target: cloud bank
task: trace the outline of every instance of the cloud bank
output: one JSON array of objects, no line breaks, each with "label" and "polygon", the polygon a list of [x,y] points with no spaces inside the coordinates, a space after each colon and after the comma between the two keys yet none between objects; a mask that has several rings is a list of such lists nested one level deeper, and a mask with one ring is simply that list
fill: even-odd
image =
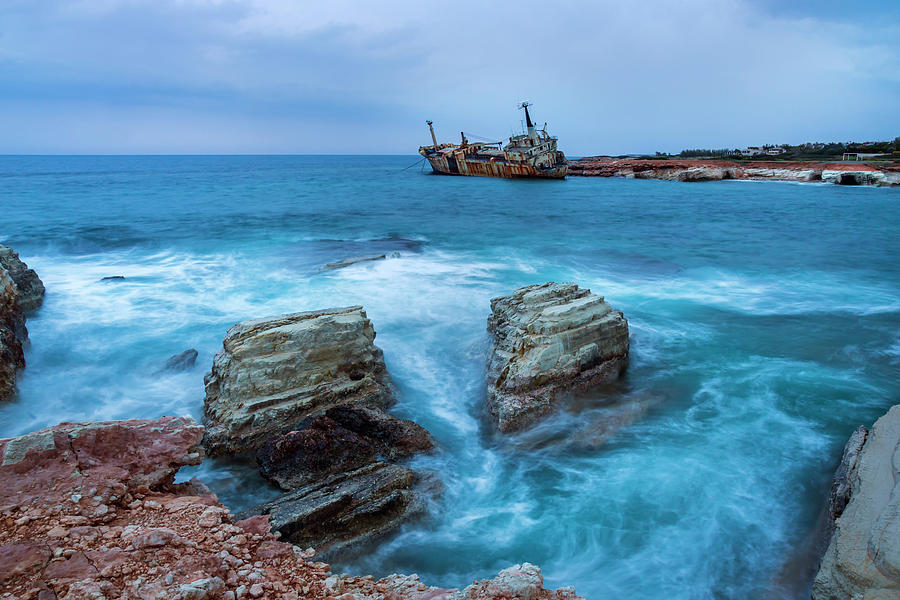
[{"label": "cloud bank", "polygon": [[521,127],[516,102],[530,99],[538,122],[547,121],[568,154],[676,151],[686,147],[736,147],[750,144],[831,140],[888,139],[900,134],[900,27],[895,10],[848,14],[839,4],[825,10],[794,6],[788,13],[772,3],[743,0],[646,0],[642,2],[456,2],[451,5],[390,0],[380,2],[260,0],[94,0],[33,2],[13,0],[0,8],[0,153],[365,153],[410,154],[429,139],[424,119],[433,119],[442,140],[456,139],[460,130],[498,139]]}]

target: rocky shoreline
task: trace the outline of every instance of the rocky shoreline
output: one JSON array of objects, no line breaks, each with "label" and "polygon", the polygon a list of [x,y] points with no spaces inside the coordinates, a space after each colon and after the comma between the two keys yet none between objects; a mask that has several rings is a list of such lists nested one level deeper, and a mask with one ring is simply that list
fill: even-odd
[{"label": "rocky shoreline", "polygon": [[164,417],[159,419],[86,423],[66,423],[0,442],[0,567],[0,597],[4,600],[105,600],[122,599],[159,600],[321,599],[344,600],[579,600],[573,589],[545,590],[539,567],[526,563],[503,570],[494,579],[476,582],[461,590],[430,587],[413,575],[391,575],[382,579],[332,574],[328,565],[311,559],[314,553],[278,540],[264,515],[237,520],[201,482],[173,483],[178,468],[202,462],[204,429],[188,417]]},{"label": "rocky shoreline", "polygon": [[620,177],[640,179],[656,179],[689,182],[737,180],[807,182],[822,182],[843,185],[864,185],[884,187],[900,186],[900,165],[876,165],[850,162],[826,163],[791,161],[753,161],[741,162],[722,160],[627,159],[618,159],[603,157],[587,157],[571,161],[568,170],[569,176],[604,177]]}]

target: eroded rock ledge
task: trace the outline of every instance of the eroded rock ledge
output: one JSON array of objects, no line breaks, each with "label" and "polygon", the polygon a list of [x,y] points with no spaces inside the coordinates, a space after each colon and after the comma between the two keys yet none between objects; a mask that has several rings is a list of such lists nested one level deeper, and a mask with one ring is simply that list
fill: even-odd
[{"label": "eroded rock ledge", "polygon": [[827,511],[831,519],[831,538],[814,581],[812,593],[814,600],[834,600],[851,598],[886,599],[900,597],[900,405],[896,405],[867,431],[863,426],[856,430],[845,447],[841,463],[836,473]]},{"label": "eroded rock ledge", "polygon": [[488,329],[494,339],[488,370],[488,403],[491,414],[501,432],[517,430],[527,426],[553,410],[557,394],[564,390],[577,390],[615,379],[627,366],[629,349],[628,324],[622,313],[613,309],[603,298],[573,284],[549,282],[520,288],[513,295],[491,299],[492,314],[488,320]]},{"label": "eroded rock ledge", "polygon": [[172,484],[179,466],[201,462],[203,429],[190,418],[166,417],[160,419],[93,423],[66,423],[16,438],[0,440],[0,578],[0,598],[28,600],[211,599],[261,598],[283,600],[338,598],[360,600],[579,600],[574,589],[544,590],[540,569],[527,563],[506,569],[493,579],[475,583],[462,590],[434,588],[422,583],[417,576],[391,575],[382,579],[331,574],[328,564],[308,560],[309,554],[270,535],[266,516],[237,521],[200,482]]},{"label": "eroded rock ledge", "polygon": [[21,261],[16,253],[8,247],[0,245],[0,401],[8,400],[15,394],[17,371],[25,366],[23,345],[27,339],[27,330],[25,324],[25,313],[39,307],[43,299],[44,287],[34,271]]}]

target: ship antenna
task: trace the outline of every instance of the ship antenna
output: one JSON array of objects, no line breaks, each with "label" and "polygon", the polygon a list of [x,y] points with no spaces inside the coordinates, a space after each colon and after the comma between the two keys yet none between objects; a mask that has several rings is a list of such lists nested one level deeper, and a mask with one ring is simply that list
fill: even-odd
[{"label": "ship antenna", "polygon": [[528,109],[531,103],[527,101],[522,101],[519,107],[525,110],[526,122],[528,130],[529,137],[536,139],[536,134],[533,122],[532,123]]}]

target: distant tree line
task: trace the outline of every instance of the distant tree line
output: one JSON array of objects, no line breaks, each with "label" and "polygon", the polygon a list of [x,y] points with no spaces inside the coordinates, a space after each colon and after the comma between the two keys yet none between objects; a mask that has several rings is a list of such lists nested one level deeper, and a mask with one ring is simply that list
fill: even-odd
[{"label": "distant tree line", "polygon": [[[809,142],[797,145],[785,144],[778,145],[770,144],[759,146],[764,151],[779,147],[783,151],[778,158],[821,158],[841,156],[845,153],[876,154],[896,156],[900,155],[900,136],[891,141],[859,142]],[[698,149],[683,149],[677,156],[684,158],[732,158],[741,156],[741,149]],[[672,157],[668,153],[656,152],[656,158]],[[758,158],[770,159],[773,157],[761,153]]]}]

